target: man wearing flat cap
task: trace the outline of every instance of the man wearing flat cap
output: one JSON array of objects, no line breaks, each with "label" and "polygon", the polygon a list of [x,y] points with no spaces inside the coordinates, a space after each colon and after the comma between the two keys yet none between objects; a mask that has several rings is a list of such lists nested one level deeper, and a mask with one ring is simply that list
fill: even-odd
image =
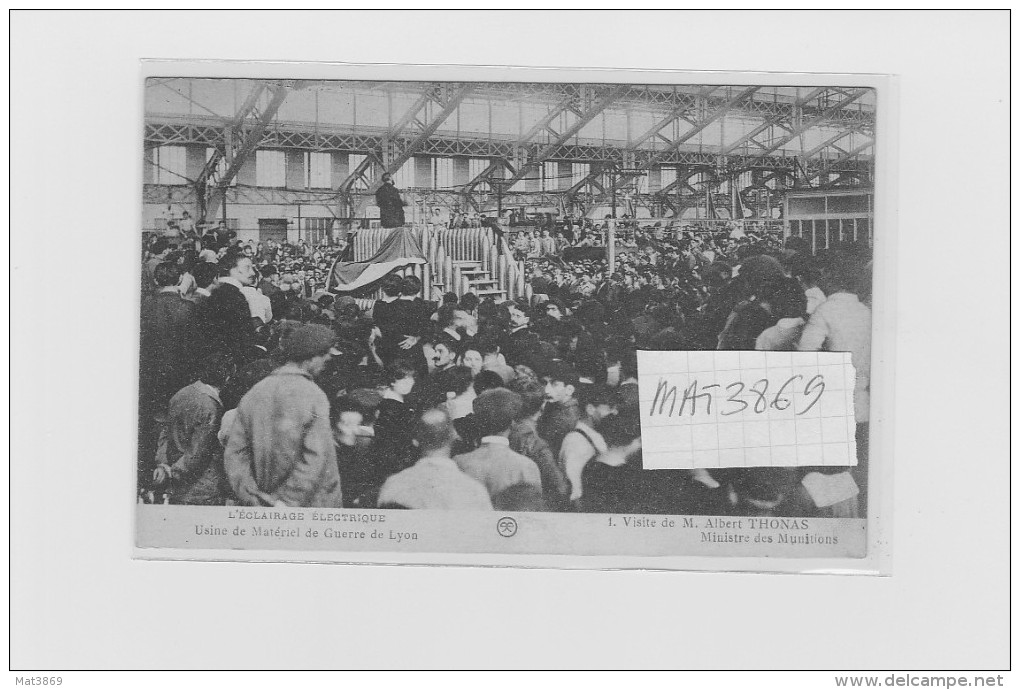
[{"label": "man wearing flat cap", "polygon": [[496,388],[485,391],[473,401],[473,409],[477,427],[481,435],[481,444],[478,449],[452,458],[462,472],[485,485],[491,497],[497,496],[506,490],[519,485],[525,485],[535,488],[540,496],[543,487],[539,467],[529,458],[511,450],[509,439],[512,424],[522,411],[523,403],[521,397],[516,393],[503,388]]},{"label": "man wearing flat cap", "polygon": [[241,399],[224,452],[224,467],[236,497],[242,504],[256,506],[323,507],[342,508],[340,479],[331,429],[328,398],[313,380],[322,373],[335,351],[333,331],[323,325],[309,324],[300,326],[288,335],[282,344],[286,363],[256,385]]}]

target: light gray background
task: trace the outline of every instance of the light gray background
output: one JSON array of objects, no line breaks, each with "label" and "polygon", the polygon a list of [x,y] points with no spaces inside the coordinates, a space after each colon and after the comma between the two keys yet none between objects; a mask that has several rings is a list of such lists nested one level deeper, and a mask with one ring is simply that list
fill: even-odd
[{"label": "light gray background", "polygon": [[[1009,457],[1007,443],[1008,294],[1009,16],[1004,13],[512,13],[486,14],[20,13],[12,17],[11,173],[12,442],[11,486],[12,668],[535,666],[661,666],[698,668],[1004,668],[1008,663]],[[896,288],[895,475],[893,577],[865,577],[162,562],[131,561],[137,329],[137,255],[140,199],[141,59],[147,58],[504,64],[572,67],[889,73],[899,75],[900,115]]]}]

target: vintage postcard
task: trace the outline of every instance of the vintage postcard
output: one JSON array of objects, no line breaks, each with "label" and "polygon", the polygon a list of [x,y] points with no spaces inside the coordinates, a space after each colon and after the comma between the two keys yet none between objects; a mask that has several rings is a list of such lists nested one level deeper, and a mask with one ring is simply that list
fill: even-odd
[{"label": "vintage postcard", "polygon": [[876,76],[609,72],[282,66],[221,69],[152,65],[144,80],[140,238],[139,397],[135,554],[139,557],[629,568],[888,572],[889,427],[888,286],[893,104],[886,82]]}]

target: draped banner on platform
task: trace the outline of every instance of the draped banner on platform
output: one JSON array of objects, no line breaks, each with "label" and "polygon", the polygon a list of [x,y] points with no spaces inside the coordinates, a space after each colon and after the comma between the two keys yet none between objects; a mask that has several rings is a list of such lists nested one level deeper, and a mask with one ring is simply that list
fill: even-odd
[{"label": "draped banner on platform", "polygon": [[349,292],[370,284],[380,279],[392,271],[409,265],[427,263],[420,245],[413,236],[409,228],[396,228],[383,241],[379,249],[375,254],[364,261],[356,262],[347,262],[337,261],[332,268],[328,289],[332,292]]}]

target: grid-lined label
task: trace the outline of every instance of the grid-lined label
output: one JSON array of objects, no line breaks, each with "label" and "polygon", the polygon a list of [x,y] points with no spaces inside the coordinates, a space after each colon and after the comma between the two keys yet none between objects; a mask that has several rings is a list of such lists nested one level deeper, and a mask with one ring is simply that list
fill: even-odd
[{"label": "grid-lined label", "polygon": [[853,401],[855,373],[849,352],[694,351],[655,352],[639,351],[638,356],[643,466],[647,469],[783,466],[856,466],[855,422]]}]

